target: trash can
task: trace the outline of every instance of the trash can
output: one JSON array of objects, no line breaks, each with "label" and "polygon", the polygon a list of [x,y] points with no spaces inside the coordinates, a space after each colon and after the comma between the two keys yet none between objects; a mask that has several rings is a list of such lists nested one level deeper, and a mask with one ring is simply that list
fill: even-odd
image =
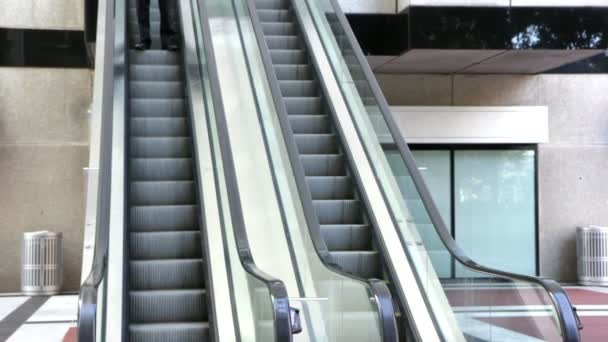
[{"label": "trash can", "polygon": [[38,295],[49,295],[58,294],[61,290],[63,279],[63,263],[62,240],[62,233],[56,233],[48,231],[26,232],[23,236],[22,252],[21,289],[24,294],[33,296]]},{"label": "trash can", "polygon": [[577,260],[578,280],[580,285],[595,286],[608,286],[608,227],[592,226],[586,227],[577,227]]}]

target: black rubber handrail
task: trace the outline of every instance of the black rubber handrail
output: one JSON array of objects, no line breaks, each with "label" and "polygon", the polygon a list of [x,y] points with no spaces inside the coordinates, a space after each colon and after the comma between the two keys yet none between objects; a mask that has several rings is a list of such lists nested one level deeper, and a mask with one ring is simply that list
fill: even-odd
[{"label": "black rubber handrail", "polygon": [[96,41],[97,31],[98,9],[98,0],[84,0],[84,4],[83,8],[84,12],[84,42],[86,50],[88,64],[90,68],[94,68],[95,59],[93,47]]},{"label": "black rubber handrail", "polygon": [[281,92],[265,37],[260,20],[257,13],[254,0],[245,0],[256,38],[259,47],[262,60],[271,91],[275,107],[289,157],[305,218],[315,250],[321,262],[329,271],[334,272],[342,276],[364,284],[376,302],[384,342],[398,341],[398,332],[392,296],[385,282],[374,279],[365,279],[343,272],[338,264],[334,263],[321,232],[319,222],[313,204],[310,190],[306,182],[304,170],[298,156],[298,150]]},{"label": "black rubber handrail", "polygon": [[550,279],[518,274],[486,267],[477,263],[467,256],[450,234],[433,200],[429,190],[420,172],[417,167],[413,156],[391,113],[388,104],[345,16],[336,0],[329,0],[342,29],[370,87],[376,102],[407,168],[418,191],[432,223],[442,242],[453,257],[466,267],[474,271],[487,274],[493,276],[507,278],[539,285],[547,291],[555,307],[558,316],[563,339],[568,342],[576,342],[580,341],[579,331],[582,327],[580,320],[567,294],[558,283]]},{"label": "black rubber handrail", "polygon": [[95,244],[91,269],[80,289],[79,298],[78,329],[78,342],[96,342],[96,330],[98,289],[107,272],[108,247],[109,239],[110,204],[111,186],[112,146],[113,100],[114,72],[114,29],[114,0],[108,0],[105,8],[98,9],[104,12],[105,26],[105,45],[101,47],[107,53],[103,68],[103,97],[100,109],[101,121],[100,156],[99,163],[96,222],[95,231]]},{"label": "black rubber handrail", "polygon": [[223,104],[214,52],[207,13],[203,9],[205,0],[197,0],[200,18],[201,18],[202,32],[205,48],[203,52],[207,56],[209,80],[213,90],[211,95],[213,107],[217,114],[216,119],[221,156],[224,168],[230,210],[239,257],[242,265],[249,274],[266,284],[270,294],[273,307],[275,342],[292,342],[292,334],[291,313],[287,290],[284,282],[267,274],[258,268],[254,260],[250,247],[243,215],[230,139]]}]

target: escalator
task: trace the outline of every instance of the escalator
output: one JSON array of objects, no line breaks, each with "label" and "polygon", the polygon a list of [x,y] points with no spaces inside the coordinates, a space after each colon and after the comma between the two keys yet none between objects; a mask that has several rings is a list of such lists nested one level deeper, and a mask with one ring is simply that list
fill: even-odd
[{"label": "escalator", "polygon": [[[130,341],[208,341],[209,323],[201,245],[200,227],[192,151],[192,130],[184,95],[185,85],[182,78],[183,70],[179,53],[159,49],[160,36],[152,35],[152,50],[141,51],[131,50],[129,72],[130,102],[128,117],[130,127],[128,131],[129,191],[127,198],[129,239],[129,329]],[[137,28],[137,18],[134,11],[135,1],[130,1],[129,22],[131,28]],[[151,25],[153,32],[160,26],[160,17],[152,15]],[[159,14],[157,4],[152,6],[152,14]],[[138,36],[137,30],[132,29],[132,36]]]},{"label": "escalator", "polygon": [[[468,258],[449,235],[408,148],[394,122],[385,100],[338,4],[333,0],[248,0],[269,83],[273,84],[274,99],[302,202],[307,219],[311,235],[322,237],[323,241],[315,245],[328,264],[333,264],[336,270],[361,279],[380,278],[389,284],[396,300],[396,316],[400,318],[400,340],[449,341],[499,341],[512,339],[536,341],[579,341],[580,323],[564,290],[553,281],[491,269],[477,264]],[[433,269],[435,255],[446,256],[459,267],[467,270],[466,277],[452,281],[440,279]],[[382,149],[384,145],[398,146],[399,153],[398,167],[391,168]],[[495,319],[510,304],[522,311],[505,320]],[[495,304],[500,299],[488,298],[488,290],[507,293],[507,304]],[[505,331],[500,324],[520,325],[520,331]],[[412,277],[405,273],[405,264],[412,272]],[[477,306],[475,315],[466,312]]]},{"label": "escalator", "polygon": [[[252,334],[252,341],[291,341],[292,325],[300,322],[291,317],[287,290],[284,283],[259,269],[253,259],[240,210],[239,191],[234,177],[232,156],[225,142],[225,135],[213,117],[221,108],[217,87],[209,82],[206,47],[200,37],[201,26],[196,4],[184,1],[176,2],[183,50],[176,52],[161,50],[160,34],[152,33],[152,49],[139,52],[128,47],[138,38],[135,0],[99,0],[99,21],[95,60],[96,72],[94,120],[99,120],[99,129],[92,129],[93,138],[99,141],[99,179],[88,198],[95,202],[87,205],[96,211],[93,262],[81,288],[78,321],[78,342],[115,341],[234,341],[242,334]],[[151,32],[158,32],[160,20],[158,1],[151,1]],[[236,323],[245,316],[249,322]]]},{"label": "escalator", "polygon": [[329,112],[329,106],[322,90],[319,78],[311,61],[290,1],[286,0],[256,0],[257,11],[269,50],[291,127],[315,210],[322,235],[333,260],[344,271],[364,279],[381,278],[383,273],[379,254],[374,245],[373,233],[365,207],[362,203],[335,126]]}]

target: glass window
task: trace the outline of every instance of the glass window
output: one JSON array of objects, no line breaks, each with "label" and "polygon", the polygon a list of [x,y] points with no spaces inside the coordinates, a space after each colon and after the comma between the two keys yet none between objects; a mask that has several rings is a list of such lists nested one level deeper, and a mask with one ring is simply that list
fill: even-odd
[{"label": "glass window", "polygon": [[[507,271],[532,275],[536,274],[536,228],[535,151],[531,149],[481,149],[477,150],[435,149],[412,150],[418,166],[444,221],[451,228],[457,242],[472,259],[481,264]],[[417,193],[411,188],[414,186],[396,150],[386,150],[387,158],[397,177],[401,191],[413,216],[418,218],[421,236],[429,253],[434,267],[439,276],[443,278],[472,276],[460,266],[454,270],[451,258],[435,234],[431,234],[428,230],[434,229],[424,211],[422,203],[416,203],[419,199],[408,198],[407,194]]]},{"label": "glass window", "polygon": [[[535,214],[535,152],[530,150],[468,150],[470,151],[454,151],[454,180],[455,232],[456,240],[472,259],[484,265],[504,270],[531,275],[535,274],[536,265],[535,230],[536,225]],[[467,276],[465,270],[457,269],[456,276]]]}]

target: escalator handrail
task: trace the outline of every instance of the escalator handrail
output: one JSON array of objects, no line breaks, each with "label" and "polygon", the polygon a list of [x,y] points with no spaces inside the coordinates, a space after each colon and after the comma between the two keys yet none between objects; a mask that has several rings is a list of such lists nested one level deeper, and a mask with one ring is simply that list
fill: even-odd
[{"label": "escalator handrail", "polygon": [[211,100],[216,113],[216,122],[222,161],[224,168],[224,173],[229,201],[230,212],[240,261],[246,271],[254,277],[266,284],[270,294],[273,307],[275,342],[292,342],[291,312],[287,289],[283,281],[272,276],[259,269],[254,260],[249,243],[243,214],[234,162],[220,87],[216,61],[210,33],[209,20],[201,0],[197,0],[199,13],[201,20],[203,39],[206,43],[204,51],[208,64],[209,79],[212,89]]},{"label": "escalator handrail", "polygon": [[317,254],[321,262],[327,269],[340,275],[358,282],[364,283],[368,290],[375,299],[378,310],[383,341],[398,341],[398,334],[394,307],[391,293],[385,282],[374,279],[365,279],[343,272],[338,264],[334,263],[321,232],[320,224],[313,206],[312,196],[306,182],[304,170],[298,156],[298,149],[292,133],[291,124],[288,118],[287,110],[282,98],[279,82],[276,76],[271,58],[260,20],[257,14],[254,0],[245,0],[260,52],[261,57],[271,91],[273,100],[284,139],[295,181],[309,233]]},{"label": "escalator handrail", "polygon": [[102,95],[99,111],[101,118],[101,126],[99,170],[97,188],[97,208],[95,226],[95,242],[93,258],[91,269],[85,280],[82,284],[79,293],[78,332],[78,342],[95,342],[97,311],[98,289],[107,272],[109,222],[110,208],[112,152],[112,120],[114,77],[114,0],[104,0],[98,2],[100,17],[97,22],[98,27],[103,24],[104,46],[97,46],[98,52],[104,57],[97,61],[99,70],[95,73],[101,77]]},{"label": "escalator handrail", "polygon": [[466,267],[472,270],[494,276],[514,279],[519,281],[537,284],[544,288],[548,293],[553,303],[560,321],[560,328],[565,342],[576,342],[580,340],[579,331],[582,327],[578,316],[572,305],[568,296],[562,287],[556,282],[550,279],[513,273],[487,267],[477,263],[467,256],[463,249],[459,246],[450,234],[434,202],[422,175],[418,169],[412,154],[391,113],[389,106],[375,77],[367,61],[345,16],[336,0],[329,0],[355,56],[372,91],[375,100],[388,127],[390,133],[419,193],[433,225],[442,242],[453,257]]}]

